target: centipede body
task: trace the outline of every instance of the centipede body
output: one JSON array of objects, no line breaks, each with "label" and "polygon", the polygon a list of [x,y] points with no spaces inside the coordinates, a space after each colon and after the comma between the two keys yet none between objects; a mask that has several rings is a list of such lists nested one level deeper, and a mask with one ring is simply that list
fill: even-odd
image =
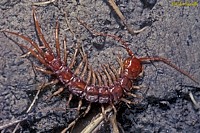
[{"label": "centipede body", "polygon": [[[116,73],[116,69],[108,65],[102,65],[102,72],[95,72],[92,67],[88,63],[87,56],[84,52],[77,48],[74,53],[70,64],[67,64],[67,53],[68,52],[64,51],[64,59],[61,59],[61,54],[59,38],[58,32],[59,26],[58,21],[56,22],[55,39],[55,43],[56,53],[54,53],[41,31],[39,23],[36,17],[35,9],[33,7],[33,16],[37,33],[41,42],[42,42],[44,48],[39,47],[37,43],[28,37],[22,35],[15,32],[7,31],[3,31],[4,33],[8,33],[19,37],[28,42],[34,49],[30,48],[23,44],[17,44],[21,47],[25,49],[29,52],[45,66],[50,72],[44,69],[40,69],[47,74],[51,73],[56,76],[59,81],[63,84],[64,88],[69,90],[72,94],[77,96],[90,102],[107,103],[113,103],[121,100],[126,101],[123,96],[129,93],[133,88],[132,83],[140,76],[143,71],[142,62],[157,61],[162,62],[170,66],[188,77],[195,82],[198,82],[186,72],[182,70],[168,60],[164,58],[160,57],[147,57],[137,58],[133,53],[128,47],[127,43],[118,37],[114,35],[101,33],[97,32],[91,32],[90,28],[84,23],[78,19],[79,22],[95,36],[104,36],[112,38],[117,41],[118,41],[122,44],[129,55],[122,63],[120,67],[121,71],[120,73]],[[75,61],[80,51],[82,60],[75,68]],[[66,38],[64,41],[64,47],[66,44]]]}]

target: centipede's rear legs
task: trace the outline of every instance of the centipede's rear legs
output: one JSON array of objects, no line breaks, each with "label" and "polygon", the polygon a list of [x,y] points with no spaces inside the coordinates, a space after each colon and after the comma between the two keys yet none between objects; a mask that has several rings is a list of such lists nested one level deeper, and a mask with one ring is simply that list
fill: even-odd
[{"label": "centipede's rear legs", "polygon": [[128,46],[128,44],[123,40],[117,36],[116,35],[106,34],[100,32],[92,31],[89,26],[78,18],[77,19],[91,34],[95,36],[99,36],[110,37],[117,41],[118,41],[123,45],[130,57],[138,59],[143,63],[144,62],[153,61],[162,62],[170,66],[178,71],[189,78],[196,83],[199,84],[199,82],[187,72],[179,68],[175,65],[171,63],[168,59],[160,57],[147,57],[139,58],[135,57],[133,53]]},{"label": "centipede's rear legs", "polygon": [[142,57],[144,58],[139,58],[140,61],[144,63],[147,62],[153,61],[154,62],[162,62],[173,68],[179,72],[186,76],[196,83],[199,84],[199,82],[192,76],[187,72],[181,69],[172,63],[168,59],[160,57]]}]

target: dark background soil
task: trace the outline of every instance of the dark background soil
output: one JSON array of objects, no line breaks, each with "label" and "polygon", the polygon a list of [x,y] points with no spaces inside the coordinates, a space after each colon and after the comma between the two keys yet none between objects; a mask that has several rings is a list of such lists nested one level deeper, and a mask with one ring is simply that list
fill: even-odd
[{"label": "dark background soil", "polygon": [[[200,37],[200,10],[199,6],[171,6],[173,1],[169,0],[165,1],[143,0],[139,1],[135,0],[117,0],[116,3],[126,18],[128,23],[135,29],[139,29],[145,26],[148,26],[146,30],[134,36],[129,34],[115,13],[105,0],[97,0],[64,1],[58,0],[57,2],[44,6],[36,7],[37,17],[41,25],[43,33],[50,44],[54,47],[54,32],[56,19],[58,18],[60,25],[60,37],[62,41],[67,36],[69,50],[72,46],[73,37],[68,29],[65,19],[65,13],[71,24],[76,36],[82,40],[82,44],[89,57],[88,58],[90,62],[96,69],[100,67],[99,64],[109,63],[117,66],[116,58],[118,53],[124,58],[128,56],[124,49],[114,40],[107,38],[100,37],[94,38],[78,23],[75,17],[78,17],[90,25],[94,30],[119,35],[130,44],[129,46],[138,57],[147,56],[161,56],[171,60],[174,63],[181,68],[188,71],[200,82]],[[6,35],[0,32],[0,108],[0,127],[15,120],[27,118],[21,125],[17,131],[28,132],[57,132],[62,130],[71,121],[76,117],[76,110],[65,111],[66,102],[66,98],[64,94],[53,98],[48,101],[44,99],[59,87],[54,85],[49,89],[42,91],[28,118],[26,112],[32,101],[37,91],[36,89],[43,83],[48,81],[50,77],[45,76],[39,72],[35,72],[33,68],[33,64],[39,65],[35,58],[21,58],[22,51],[11,38],[19,43],[30,45],[21,39],[8,34]],[[195,109],[188,93],[191,92],[196,100],[200,101],[200,87],[189,79],[163,63],[144,64],[144,69],[145,73],[144,78],[140,81],[145,87],[139,91],[143,96],[142,102],[129,108],[123,103],[118,112],[117,120],[121,125],[125,132],[141,132],[150,133],[154,132],[171,133],[181,132],[200,133],[200,114],[199,109]],[[37,1],[17,0],[13,1],[7,0],[0,1],[0,30],[8,30],[22,33],[37,41],[32,14],[31,2]],[[0,132],[12,132],[15,126],[12,126]],[[101,132],[110,132],[108,130]]]}]

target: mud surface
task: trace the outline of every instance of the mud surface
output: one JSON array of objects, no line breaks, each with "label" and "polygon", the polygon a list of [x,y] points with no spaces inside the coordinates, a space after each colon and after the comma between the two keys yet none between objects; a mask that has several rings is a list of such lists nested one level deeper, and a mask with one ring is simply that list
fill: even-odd
[{"label": "mud surface", "polygon": [[[148,26],[144,31],[134,36],[130,35],[108,3],[104,0],[92,1],[91,0],[71,1],[59,0],[59,1],[43,6],[36,7],[36,13],[46,40],[54,47],[54,35],[56,19],[58,18],[60,26],[60,39],[63,40],[66,35],[68,48],[71,49],[74,40],[73,36],[69,31],[65,19],[65,14],[77,38],[79,38],[88,56],[89,61],[95,69],[101,68],[99,64],[104,64],[109,63],[117,67],[117,55],[120,54],[124,58],[128,56],[125,50],[115,40],[108,38],[91,36],[91,34],[77,22],[76,17],[78,17],[97,31],[99,31],[120,36],[130,44],[129,46],[138,57],[153,56],[162,56],[170,60],[182,69],[187,70],[200,82],[200,47],[199,43],[200,29],[200,10],[199,6],[174,6],[171,0],[151,1],[145,0],[119,1],[115,1],[133,29],[139,29],[145,26]],[[52,86],[42,91],[31,111],[27,114],[26,112],[32,101],[40,85],[51,80],[51,76],[46,76],[34,70],[33,64],[37,66],[41,66],[35,58],[22,58],[23,51],[16,44],[16,42],[30,46],[31,45],[21,39],[11,35],[0,32],[0,111],[0,127],[14,121],[25,119],[20,125],[16,132],[59,132],[77,117],[77,112],[73,109],[65,111],[67,98],[66,94],[63,94],[46,101],[46,98],[59,88],[59,85]],[[189,96],[189,92],[192,92],[195,100],[200,102],[200,87],[189,79],[163,63],[144,64],[144,77],[138,82],[144,86],[138,93],[143,96],[143,100],[137,105],[132,105],[129,109],[124,103],[120,106],[117,117],[117,120],[125,132],[134,132],[138,133],[143,132],[147,133],[160,132],[164,133],[169,132],[171,133],[182,132],[198,133],[200,128],[200,110],[195,108]],[[6,30],[18,32],[28,36],[38,43],[33,20],[31,2],[37,2],[35,1],[20,0],[16,1],[4,0],[0,2],[0,30]],[[0,132],[13,132],[15,125],[5,128]],[[110,127],[105,125],[106,128],[100,132],[111,132]]]}]

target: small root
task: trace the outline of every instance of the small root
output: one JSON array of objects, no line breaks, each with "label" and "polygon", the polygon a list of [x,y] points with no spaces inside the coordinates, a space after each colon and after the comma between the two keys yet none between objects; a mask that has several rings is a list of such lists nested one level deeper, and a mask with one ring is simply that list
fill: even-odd
[{"label": "small root", "polygon": [[[89,123],[91,124],[87,124],[89,125],[85,127],[81,132],[82,133],[90,133],[94,131],[98,126],[98,124],[99,126],[102,121],[103,123],[104,117],[103,113],[98,113],[100,114],[97,114],[95,119],[94,120]],[[107,114],[111,112],[113,108],[112,106],[108,106],[105,110],[105,114]]]},{"label": "small root", "polygon": [[44,6],[51,3],[55,2],[57,0],[48,0],[50,1],[38,2],[33,2],[32,5],[37,6]]},{"label": "small root", "polygon": [[108,0],[108,2],[118,16],[121,20],[127,29],[130,34],[133,35],[137,34],[145,30],[147,28],[145,27],[139,30],[136,30],[132,29],[130,25],[128,24],[127,23],[125,18],[119,9],[114,0]]},{"label": "small root", "polygon": [[109,119],[113,129],[113,131],[111,132],[116,133],[120,133],[119,130],[118,125],[116,119],[116,114],[114,114],[109,118],[111,119]]},{"label": "small root", "polygon": [[192,92],[189,92],[189,94],[190,98],[194,105],[195,109],[200,109],[200,104],[195,100],[193,95]]},{"label": "small root", "polygon": [[[27,113],[29,113],[35,103],[38,98],[39,93],[41,92],[41,88],[39,89],[38,90],[32,102],[26,112]],[[15,133],[19,127],[20,126],[20,122],[22,121],[18,121],[18,123],[15,127],[15,128],[12,133]],[[15,122],[14,124],[16,124]],[[11,125],[10,124],[10,126],[11,126]]]}]

